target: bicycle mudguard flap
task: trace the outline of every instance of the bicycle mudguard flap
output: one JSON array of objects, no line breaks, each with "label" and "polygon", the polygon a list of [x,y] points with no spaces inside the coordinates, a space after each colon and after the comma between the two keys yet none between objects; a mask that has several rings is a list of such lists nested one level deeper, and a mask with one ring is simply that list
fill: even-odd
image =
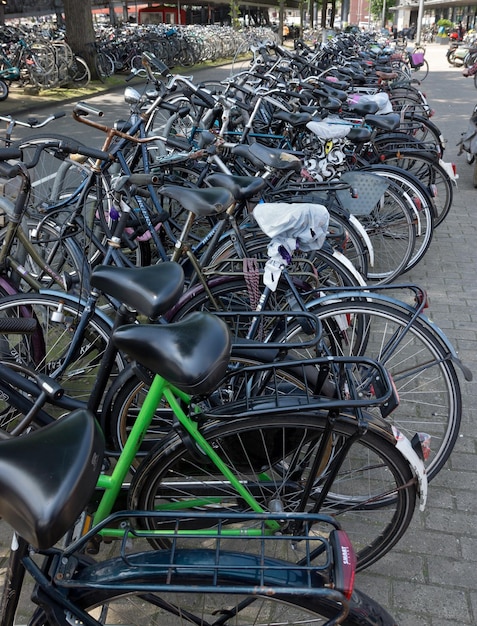
[{"label": "bicycle mudguard flap", "polygon": [[0,515],[15,531],[35,548],[44,549],[52,547],[71,527],[91,498],[101,469],[104,450],[104,436],[94,417],[88,411],[79,409],[43,428],[22,436],[0,441]]},{"label": "bicycle mudguard flap", "polygon": [[354,191],[352,195],[349,190],[338,190],[336,193],[343,207],[349,211],[352,215],[369,215],[383,195],[388,187],[389,183],[386,178],[372,173],[360,171],[343,172],[340,180],[349,184]]}]

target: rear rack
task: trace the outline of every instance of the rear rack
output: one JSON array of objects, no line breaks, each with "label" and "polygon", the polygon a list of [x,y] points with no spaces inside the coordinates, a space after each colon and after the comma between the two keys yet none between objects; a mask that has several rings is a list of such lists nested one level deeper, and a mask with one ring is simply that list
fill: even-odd
[{"label": "rear rack", "polygon": [[[263,311],[248,311],[214,312],[214,315],[220,317],[226,322],[231,334],[233,347],[246,350],[248,346],[254,350],[259,349],[269,350],[274,349],[284,351],[295,349],[315,349],[322,336],[322,324],[315,314],[304,311]],[[294,340],[292,333],[298,329],[301,335]]]},{"label": "rear rack", "polygon": [[[181,514],[176,512],[122,511],[112,515],[62,552],[56,566],[55,581],[58,586],[69,589],[78,588],[114,589],[124,591],[195,593],[221,593],[280,598],[303,595],[321,597],[338,604],[336,615],[326,622],[328,626],[341,623],[348,612],[348,600],[352,591],[356,562],[354,553],[347,535],[333,518],[322,515],[303,513],[260,514],[256,513],[217,513],[190,511]],[[83,569],[79,577],[75,577],[76,557],[95,536],[108,526],[108,537],[111,525],[117,529],[118,556]],[[134,549],[137,539],[157,539],[160,535],[171,543],[168,549],[140,551]],[[140,521],[146,519],[155,530],[142,530]],[[295,562],[279,556],[287,552],[295,557]],[[270,522],[279,527],[279,532],[269,530]],[[139,575],[143,582],[138,584]]]},{"label": "rear rack", "polygon": [[314,358],[288,358],[270,363],[247,366],[238,366],[227,373],[217,393],[226,394],[229,387],[231,397],[225,402],[217,402],[217,406],[206,405],[203,409],[203,415],[208,418],[218,419],[226,417],[239,418],[249,416],[252,411],[254,415],[306,410],[354,412],[372,407],[379,407],[382,415],[386,416],[398,405],[398,399],[389,375],[383,366],[370,358],[346,356],[325,356]]}]

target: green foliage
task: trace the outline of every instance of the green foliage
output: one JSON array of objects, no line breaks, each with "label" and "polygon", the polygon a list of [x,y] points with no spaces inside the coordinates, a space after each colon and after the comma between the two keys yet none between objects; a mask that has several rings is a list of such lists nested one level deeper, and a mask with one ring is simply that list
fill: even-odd
[{"label": "green foliage", "polygon": [[442,18],[438,20],[437,25],[439,27],[439,31],[437,35],[437,37],[445,38],[448,37],[449,28],[450,29],[454,27],[454,23],[450,20],[448,19]]},{"label": "green foliage", "polygon": [[[371,0],[371,13],[374,20],[379,21],[382,19],[383,13],[384,0]],[[392,7],[396,6],[397,0],[386,0],[386,13],[385,17],[386,21],[393,19],[394,13],[389,10]]]},{"label": "green foliage", "polygon": [[240,11],[239,2],[236,0],[230,0],[230,7],[229,16],[230,14],[232,28],[235,30],[239,30],[241,26],[239,18],[241,13]]}]

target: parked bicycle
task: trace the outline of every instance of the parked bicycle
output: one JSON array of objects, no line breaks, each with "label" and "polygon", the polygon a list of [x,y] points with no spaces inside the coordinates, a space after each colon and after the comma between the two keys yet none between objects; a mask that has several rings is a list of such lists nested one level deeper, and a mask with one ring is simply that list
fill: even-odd
[{"label": "parked bicycle", "polygon": [[[69,528],[90,498],[101,464],[104,443],[93,417],[84,411],[79,411],[43,430],[0,444],[2,468],[0,510],[3,519],[15,529],[1,607],[1,623],[5,626],[13,625],[25,573],[32,577],[35,585],[32,596],[36,609],[30,609],[28,617],[36,623],[67,625],[73,620],[87,625],[120,624],[206,623],[223,624],[273,623],[292,624],[302,623],[393,626],[395,622],[384,609],[365,595],[352,590],[354,574],[352,547],[334,520],[317,516],[283,515],[239,515],[239,521],[259,522],[258,540],[238,538],[231,541],[221,527],[219,515],[200,513],[194,518],[220,526],[208,541],[208,547],[189,549],[186,540],[196,534],[187,530],[187,522],[195,516],[161,513],[157,521],[170,520],[176,527],[166,533],[173,545],[167,550],[145,551],[139,540],[148,534],[136,532],[129,524],[142,513],[119,514],[109,519],[124,527],[120,555],[109,559],[105,554],[95,562],[87,554],[86,546],[103,528],[99,525],[65,548],[53,546]],[[314,551],[300,564],[267,556],[267,548],[273,543],[280,546],[293,542],[307,545],[315,522],[328,526],[328,536],[313,537]],[[267,537],[261,530],[266,523],[277,523],[278,519],[301,530]],[[32,500],[23,488],[26,479],[37,496]],[[68,466],[63,463],[65,450],[68,454]],[[226,523],[232,521],[235,514],[229,513]],[[39,565],[36,556],[44,557]],[[50,451],[45,459],[45,446]]]}]

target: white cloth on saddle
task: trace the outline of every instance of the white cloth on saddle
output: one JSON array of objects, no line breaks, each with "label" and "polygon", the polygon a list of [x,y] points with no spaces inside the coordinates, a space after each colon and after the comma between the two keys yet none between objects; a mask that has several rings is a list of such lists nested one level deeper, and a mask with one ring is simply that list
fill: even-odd
[{"label": "white cloth on saddle", "polygon": [[328,117],[321,121],[311,121],[306,124],[306,127],[314,134],[321,139],[325,140],[336,139],[346,137],[354,125],[338,118],[332,118]]},{"label": "white cloth on saddle", "polygon": [[295,250],[299,249],[305,252],[320,249],[325,241],[329,223],[329,213],[324,205],[312,203],[260,203],[254,208],[253,215],[259,227],[271,240],[267,250],[269,258],[265,267],[264,282],[272,291],[276,290],[281,272],[281,267],[289,263]]},{"label": "white cloth on saddle", "polygon": [[375,94],[361,94],[357,93],[353,94],[348,98],[348,102],[353,103],[360,103],[373,102],[379,106],[377,114],[385,114],[393,112],[393,108],[389,98],[388,94],[384,92],[379,92]]}]

